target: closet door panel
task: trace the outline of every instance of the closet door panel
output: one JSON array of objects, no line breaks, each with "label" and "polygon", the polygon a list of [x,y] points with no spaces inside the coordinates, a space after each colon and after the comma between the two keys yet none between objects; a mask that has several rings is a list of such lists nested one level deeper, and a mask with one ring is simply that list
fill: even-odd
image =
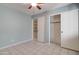
[{"label": "closet door panel", "polygon": [[61,15],[61,46],[65,48],[69,48],[70,49],[79,51],[79,45],[78,32],[78,10],[73,10],[71,11],[63,12]]},{"label": "closet door panel", "polygon": [[43,42],[44,42],[44,33],[45,21],[45,17],[42,17],[38,18],[38,41]]}]

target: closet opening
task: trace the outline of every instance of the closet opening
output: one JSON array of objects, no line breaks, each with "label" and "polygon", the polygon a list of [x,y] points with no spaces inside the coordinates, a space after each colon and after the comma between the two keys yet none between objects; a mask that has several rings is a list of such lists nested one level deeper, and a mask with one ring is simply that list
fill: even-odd
[{"label": "closet opening", "polygon": [[36,19],[32,21],[32,36],[33,38],[32,39],[36,41],[38,38],[38,20]]},{"label": "closet opening", "polygon": [[59,45],[61,45],[61,14],[56,15],[50,16],[50,42],[55,43]]}]

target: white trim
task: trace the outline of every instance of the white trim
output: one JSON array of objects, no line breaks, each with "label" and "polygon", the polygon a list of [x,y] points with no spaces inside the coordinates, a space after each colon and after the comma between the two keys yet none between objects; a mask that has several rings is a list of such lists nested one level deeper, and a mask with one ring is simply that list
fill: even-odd
[{"label": "white trim", "polygon": [[48,21],[49,19],[49,46],[50,44],[50,15]]},{"label": "white trim", "polygon": [[58,12],[58,13],[51,14],[49,15],[50,17],[55,15],[62,14],[62,12]]},{"label": "white trim", "polygon": [[33,34],[33,18],[32,21],[32,41],[34,39]]},{"label": "white trim", "polygon": [[5,46],[0,48],[1,49],[7,48],[18,45],[26,42],[26,43],[30,41],[32,41],[32,39],[28,39],[30,40],[25,40],[18,42],[8,45]]}]

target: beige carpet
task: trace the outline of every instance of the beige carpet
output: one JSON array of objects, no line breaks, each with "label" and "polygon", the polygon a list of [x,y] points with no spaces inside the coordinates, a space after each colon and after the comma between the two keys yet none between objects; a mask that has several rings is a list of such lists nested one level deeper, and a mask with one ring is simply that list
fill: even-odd
[{"label": "beige carpet", "polygon": [[78,56],[78,52],[73,51],[62,48],[58,45],[51,43],[50,45],[47,43],[43,43],[36,41],[29,41],[31,42],[24,43],[11,47],[4,49],[0,50],[0,55],[76,55],[77,54]]}]

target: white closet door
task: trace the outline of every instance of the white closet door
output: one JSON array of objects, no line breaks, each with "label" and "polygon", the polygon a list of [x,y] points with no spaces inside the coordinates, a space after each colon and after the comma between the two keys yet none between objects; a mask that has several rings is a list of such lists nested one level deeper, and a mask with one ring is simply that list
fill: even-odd
[{"label": "white closet door", "polygon": [[41,17],[39,18],[38,19],[38,41],[44,42],[44,29],[45,25],[44,27],[45,23],[45,17]]},{"label": "white closet door", "polygon": [[70,49],[79,51],[79,45],[78,32],[78,10],[74,10],[70,11],[64,12],[61,14],[61,33],[62,31],[61,36],[61,46],[65,48],[69,48]]}]

